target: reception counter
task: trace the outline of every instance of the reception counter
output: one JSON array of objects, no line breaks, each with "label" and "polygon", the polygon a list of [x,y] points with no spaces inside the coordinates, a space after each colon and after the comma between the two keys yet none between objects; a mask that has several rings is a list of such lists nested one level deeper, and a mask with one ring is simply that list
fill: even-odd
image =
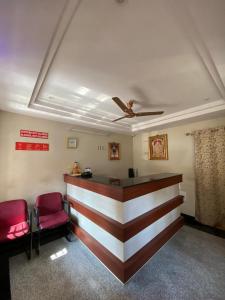
[{"label": "reception counter", "polygon": [[119,179],[96,176],[89,179],[85,179],[65,174],[63,179],[67,185],[67,198],[71,203],[73,219],[73,230],[76,235],[100,260],[118,279],[124,283],[144,265],[155,252],[159,250],[162,245],[170,239],[183,224],[183,220],[180,214],[180,206],[183,202],[183,196],[179,195],[179,183],[182,182],[182,174],[177,174],[165,173],[120,180]]}]

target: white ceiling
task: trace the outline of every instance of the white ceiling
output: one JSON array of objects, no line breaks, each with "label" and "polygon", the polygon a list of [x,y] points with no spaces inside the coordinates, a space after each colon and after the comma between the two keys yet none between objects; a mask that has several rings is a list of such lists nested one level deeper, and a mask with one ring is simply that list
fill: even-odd
[{"label": "white ceiling", "polygon": [[[109,131],[130,133],[155,127],[205,117],[225,115],[225,0],[126,0],[120,4],[115,0],[59,0],[31,1],[27,0],[13,1],[1,0],[0,8],[0,109],[49,118],[87,127]],[[127,119],[112,124],[111,120],[124,115],[111,99],[115,95],[124,100],[135,99],[134,111],[165,110],[164,114],[159,117],[155,116]]]}]

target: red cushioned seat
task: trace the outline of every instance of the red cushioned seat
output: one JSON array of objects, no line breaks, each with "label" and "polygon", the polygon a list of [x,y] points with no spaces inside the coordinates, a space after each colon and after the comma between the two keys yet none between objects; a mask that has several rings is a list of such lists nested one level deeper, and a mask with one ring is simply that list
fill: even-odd
[{"label": "red cushioned seat", "polygon": [[39,216],[49,215],[57,212],[63,210],[63,203],[62,194],[58,192],[54,192],[50,193],[44,194],[38,196],[36,200],[36,208],[38,208],[39,214]]},{"label": "red cushioned seat", "polygon": [[67,201],[68,209],[68,214],[64,211],[63,198],[61,193],[57,192],[53,192],[51,193],[43,194],[37,197],[36,201],[35,210],[37,218],[37,225],[39,229],[38,236],[38,247],[36,251],[39,255],[40,249],[40,231],[52,229],[65,225],[65,228],[68,232],[68,227],[70,224],[70,219],[69,215],[70,209],[69,203]]},{"label": "red cushioned seat", "polygon": [[15,200],[5,201],[0,203],[0,242],[4,242],[16,239],[16,238],[21,237],[28,233],[29,231],[29,226],[27,222],[28,218],[28,214],[27,205],[26,201],[22,199],[17,199],[19,200]]},{"label": "red cushioned seat", "polygon": [[31,258],[32,246],[31,218],[29,219],[28,213],[27,202],[23,199],[16,200],[12,200],[8,201],[0,202],[0,254],[5,253],[8,255],[12,255],[12,254],[21,250],[21,246],[25,250],[29,259]]},{"label": "red cushioned seat", "polygon": [[65,212],[66,211],[62,210],[61,211],[48,215],[40,216],[39,219],[39,223],[40,229],[52,229],[62,225],[68,222],[69,221],[69,217],[68,216]]},{"label": "red cushioned seat", "polygon": [[26,223],[28,222],[23,222],[7,227],[0,228],[0,242],[3,242],[10,241],[23,236],[27,234],[29,231],[29,225]]}]

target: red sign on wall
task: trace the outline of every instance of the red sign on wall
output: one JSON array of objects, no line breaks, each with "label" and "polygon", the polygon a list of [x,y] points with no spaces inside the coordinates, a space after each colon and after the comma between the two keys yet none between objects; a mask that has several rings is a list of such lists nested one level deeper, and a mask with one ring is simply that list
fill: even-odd
[{"label": "red sign on wall", "polygon": [[18,150],[36,151],[49,151],[49,144],[43,143],[34,143],[20,142],[16,142],[15,149]]},{"label": "red sign on wall", "polygon": [[44,139],[48,139],[48,133],[44,132],[33,131],[27,130],[22,130],[21,128],[20,132],[20,136],[23,137],[39,138]]}]

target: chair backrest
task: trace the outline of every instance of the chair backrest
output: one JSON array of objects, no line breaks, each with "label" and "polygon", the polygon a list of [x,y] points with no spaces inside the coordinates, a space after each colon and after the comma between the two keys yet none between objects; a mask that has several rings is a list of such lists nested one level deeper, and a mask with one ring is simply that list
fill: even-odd
[{"label": "chair backrest", "polygon": [[44,194],[38,196],[36,200],[36,206],[39,210],[39,215],[41,216],[51,214],[59,211],[63,209],[63,207],[62,194],[58,192],[54,192],[50,193]]},{"label": "chair backrest", "polygon": [[16,200],[12,200],[1,202],[0,203],[0,227],[11,226],[12,226],[19,223],[27,221],[28,217],[28,215],[27,202],[23,199],[18,199]]}]

